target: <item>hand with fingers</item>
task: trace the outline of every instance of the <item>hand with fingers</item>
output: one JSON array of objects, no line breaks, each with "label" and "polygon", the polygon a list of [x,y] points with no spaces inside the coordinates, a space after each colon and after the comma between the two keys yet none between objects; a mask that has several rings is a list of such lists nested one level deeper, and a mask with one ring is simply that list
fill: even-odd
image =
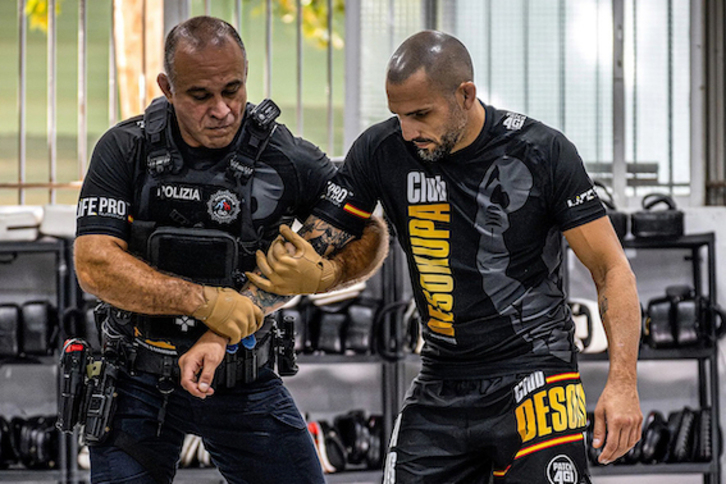
[{"label": "hand with fingers", "polygon": [[232,289],[228,288],[204,286],[203,291],[205,302],[198,307],[191,315],[201,321],[214,332],[228,340],[229,344],[237,344],[243,338],[257,331],[262,325],[264,321],[264,312],[252,300]]},{"label": "hand with fingers", "polygon": [[602,453],[597,460],[602,464],[610,464],[628,452],[641,439],[643,417],[640,407],[636,384],[614,381],[609,379],[601,395],[595,410],[595,419],[593,433],[593,447],[598,448],[603,447]]},{"label": "hand with fingers", "polygon": [[263,276],[249,272],[245,273],[250,281],[264,291],[281,295],[311,294],[324,292],[335,285],[340,277],[341,269],[337,263],[319,255],[309,242],[285,225],[281,225],[280,230],[281,235],[273,241],[266,256],[262,251],[257,251],[257,264]]},{"label": "hand with fingers", "polygon": [[179,359],[181,386],[194,396],[203,399],[214,394],[214,390],[211,386],[215,371],[225,356],[227,343],[226,339],[210,330],[200,337],[194,345],[183,355]]}]

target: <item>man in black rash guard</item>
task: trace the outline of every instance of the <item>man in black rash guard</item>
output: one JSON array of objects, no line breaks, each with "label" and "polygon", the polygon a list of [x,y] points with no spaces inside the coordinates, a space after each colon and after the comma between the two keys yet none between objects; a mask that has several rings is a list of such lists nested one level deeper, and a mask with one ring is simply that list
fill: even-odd
[{"label": "man in black rash guard", "polygon": [[609,342],[610,365],[607,383],[595,409],[594,446],[603,449],[599,462],[608,464],[624,454],[640,439],[642,420],[636,381],[636,365],[640,326],[640,312],[634,276],[575,147],[563,134],[522,114],[499,110],[477,100],[470,55],[457,38],[429,30],[411,36],[395,51],[388,66],[386,87],[389,108],[396,116],[369,128],[353,144],[342,167],[328,185],[325,198],[312,213],[349,233],[359,234],[379,200],[406,255],[416,302],[423,321],[422,369],[409,390],[394,429],[384,470],[384,483],[518,483],[567,484],[590,483],[583,432],[586,426],[585,398],[577,368],[573,326],[563,287],[563,235],[576,255],[592,273]]},{"label": "man in black rash guard", "polygon": [[[173,28],[165,44],[165,72],[157,78],[166,98],[155,99],[143,115],[125,121],[107,131],[95,148],[78,202],[75,265],[81,287],[109,304],[103,320],[104,359],[119,366],[115,392],[115,414],[99,429],[109,428],[91,447],[91,482],[171,483],[186,432],[200,435],[213,461],[229,483],[324,483],[321,467],[303,418],[274,368],[275,338],[263,316],[283,304],[286,299],[245,284],[243,273],[255,268],[255,250],[269,248],[280,230],[295,242],[296,250],[308,264],[305,279],[291,288],[296,292],[317,292],[371,273],[385,253],[388,231],[379,221],[369,224],[360,240],[309,215],[335,168],[316,146],[293,136],[283,124],[258,122],[271,111],[255,110],[246,101],[247,60],[244,45],[233,27],[218,19],[197,16]],[[285,226],[295,219],[304,221],[302,232],[311,244]],[[332,257],[322,259],[314,250]]]}]

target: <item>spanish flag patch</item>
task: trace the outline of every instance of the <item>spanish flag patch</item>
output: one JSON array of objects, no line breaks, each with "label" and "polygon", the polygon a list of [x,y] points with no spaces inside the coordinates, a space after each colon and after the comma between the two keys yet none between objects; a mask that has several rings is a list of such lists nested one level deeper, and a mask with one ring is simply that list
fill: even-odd
[{"label": "spanish flag patch", "polygon": [[344,210],[353,215],[363,219],[367,219],[371,217],[371,213],[369,212],[364,211],[355,207],[348,203],[346,203],[343,208]]}]

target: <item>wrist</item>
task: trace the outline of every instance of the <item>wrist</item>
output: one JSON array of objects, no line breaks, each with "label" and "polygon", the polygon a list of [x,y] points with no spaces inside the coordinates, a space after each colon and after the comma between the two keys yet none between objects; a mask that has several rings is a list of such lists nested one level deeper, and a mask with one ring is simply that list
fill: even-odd
[{"label": "wrist", "polygon": [[230,339],[227,337],[211,330],[208,330],[203,336],[207,341],[224,346],[225,347],[230,343]]},{"label": "wrist", "polygon": [[342,274],[342,266],[337,261],[323,258],[322,261],[323,269],[317,292],[325,292],[330,289],[333,288],[339,284]]},{"label": "wrist", "polygon": [[189,308],[187,315],[195,317],[194,316],[200,312],[204,306],[208,304],[208,299],[205,293],[205,287],[201,285],[194,284],[189,292],[190,296],[187,300],[188,300]]}]

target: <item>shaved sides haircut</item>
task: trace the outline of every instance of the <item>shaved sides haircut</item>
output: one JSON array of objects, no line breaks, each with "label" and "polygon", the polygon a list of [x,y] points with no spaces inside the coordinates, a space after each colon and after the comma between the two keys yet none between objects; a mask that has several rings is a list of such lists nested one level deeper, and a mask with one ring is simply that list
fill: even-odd
[{"label": "shaved sides haircut", "polygon": [[209,45],[220,46],[230,41],[235,42],[240,48],[246,60],[246,50],[243,42],[235,28],[228,23],[220,19],[206,16],[198,16],[187,20],[173,27],[167,36],[165,43],[164,60],[164,68],[172,87],[176,79],[176,73],[174,67],[174,57],[179,44],[183,43],[185,47],[195,51],[200,50]]},{"label": "shaved sides haircut", "polygon": [[453,93],[463,82],[473,81],[473,66],[468,50],[457,38],[444,33],[430,30],[420,32],[410,37],[401,44],[391,58],[388,65],[387,81],[393,84],[400,84],[404,82],[419,69],[423,68],[431,84],[445,94]]}]

